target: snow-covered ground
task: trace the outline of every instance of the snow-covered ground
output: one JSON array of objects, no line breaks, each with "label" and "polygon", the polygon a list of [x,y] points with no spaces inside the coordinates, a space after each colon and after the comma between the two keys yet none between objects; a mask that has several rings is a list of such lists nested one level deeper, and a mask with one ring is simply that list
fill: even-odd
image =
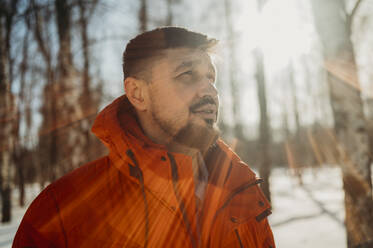
[{"label": "snow-covered ground", "polygon": [[344,223],[344,194],[342,188],[341,174],[339,168],[324,168],[319,170],[314,170],[308,169],[303,172],[303,186],[299,186],[298,181],[295,177],[290,174],[288,170],[278,169],[272,171],[271,182],[273,213],[269,219],[273,229],[276,243],[279,248],[331,248],[346,248],[346,237]]},{"label": "snow-covered ground", "polygon": [[[303,186],[299,186],[298,181],[288,170],[282,169],[274,169],[272,173],[271,182],[273,213],[269,219],[272,226],[277,246],[280,248],[332,248],[330,247],[342,248],[346,247],[346,239],[343,221],[344,221],[343,193],[340,172],[338,168],[325,168],[317,170],[307,169],[303,172]],[[0,225],[0,248],[10,248],[15,233],[26,208],[15,207],[13,213],[13,219],[12,223],[4,225]],[[29,204],[37,194],[39,187],[36,185],[27,189],[27,198]],[[17,196],[15,191],[14,199],[14,203],[16,203]]]},{"label": "snow-covered ground", "polygon": [[26,187],[26,207],[22,208],[21,209],[18,205],[18,191],[14,190],[13,193],[13,200],[12,204],[15,206],[12,211],[12,222],[8,224],[0,224],[0,248],[10,248],[15,234],[17,230],[23,216],[27,208],[27,207],[38,194],[40,191],[40,187],[36,184],[31,186]]}]

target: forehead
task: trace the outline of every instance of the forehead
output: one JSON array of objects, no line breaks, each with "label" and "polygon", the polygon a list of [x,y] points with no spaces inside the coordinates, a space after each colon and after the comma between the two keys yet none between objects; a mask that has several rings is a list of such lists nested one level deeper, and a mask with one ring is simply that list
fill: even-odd
[{"label": "forehead", "polygon": [[158,58],[157,64],[161,66],[162,70],[173,71],[182,70],[183,68],[194,67],[198,66],[199,67],[206,67],[206,69],[215,71],[215,69],[211,58],[209,54],[201,49],[183,48],[173,48],[164,50]]}]

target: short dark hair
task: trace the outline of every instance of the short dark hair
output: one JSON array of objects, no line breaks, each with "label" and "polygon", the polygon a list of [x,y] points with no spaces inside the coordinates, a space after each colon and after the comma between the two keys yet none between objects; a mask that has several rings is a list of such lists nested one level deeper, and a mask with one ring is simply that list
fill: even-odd
[{"label": "short dark hair", "polygon": [[207,35],[195,32],[179,27],[162,27],[137,35],[136,37],[129,41],[123,54],[123,69],[124,79],[130,76],[135,76],[139,71],[139,67],[143,66],[143,62],[155,55],[159,54],[160,51],[170,48],[179,48],[183,47],[190,48],[198,48],[208,52],[216,45],[217,41],[216,39],[208,38]]}]

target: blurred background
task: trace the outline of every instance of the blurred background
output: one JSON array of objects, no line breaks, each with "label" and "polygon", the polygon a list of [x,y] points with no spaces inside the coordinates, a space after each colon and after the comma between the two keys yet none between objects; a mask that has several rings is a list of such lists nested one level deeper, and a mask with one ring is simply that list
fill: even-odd
[{"label": "blurred background", "polygon": [[10,247],[13,237],[26,208],[36,195],[51,182],[83,164],[106,154],[106,149],[90,132],[90,127],[98,112],[117,97],[123,94],[122,53],[128,41],[139,33],[160,26],[176,25],[207,34],[220,40],[214,59],[218,70],[217,84],[221,102],[219,126],[223,138],[265,181],[261,187],[272,203],[273,211],[270,220],[278,247],[353,247],[357,244],[373,247],[373,207],[371,169],[373,128],[373,0],[120,0],[0,0],[0,190],[1,204],[0,247]]}]

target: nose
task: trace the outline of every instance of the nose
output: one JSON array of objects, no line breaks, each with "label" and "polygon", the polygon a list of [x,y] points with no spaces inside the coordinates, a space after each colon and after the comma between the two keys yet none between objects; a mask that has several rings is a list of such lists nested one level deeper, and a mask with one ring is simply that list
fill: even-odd
[{"label": "nose", "polygon": [[218,91],[214,83],[213,83],[209,80],[207,80],[203,82],[198,92],[199,97],[204,98],[202,97],[209,96],[210,96],[217,100],[218,96]]}]

